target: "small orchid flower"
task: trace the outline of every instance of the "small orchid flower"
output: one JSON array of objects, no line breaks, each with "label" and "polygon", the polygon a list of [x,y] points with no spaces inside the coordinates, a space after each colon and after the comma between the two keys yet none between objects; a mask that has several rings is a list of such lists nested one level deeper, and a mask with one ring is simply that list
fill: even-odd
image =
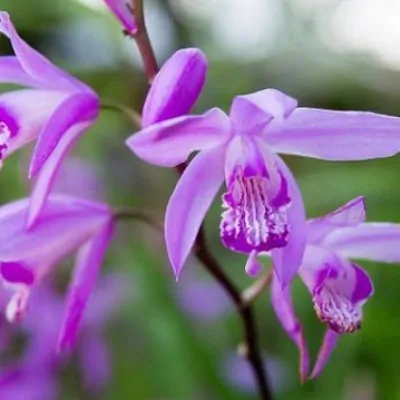
[{"label": "small orchid flower", "polygon": [[[303,261],[298,274],[311,294],[317,316],[328,328],[315,365],[310,377],[314,378],[320,373],[327,362],[336,344],[339,335],[354,332],[360,328],[363,314],[362,307],[373,294],[373,285],[368,273],[348,259],[355,258],[383,262],[400,262],[400,225],[388,223],[365,223],[365,210],[363,198],[361,197],[353,200],[326,216],[308,221],[306,234],[307,242]],[[302,380],[306,379],[309,368],[309,356],[301,326],[295,314],[289,287],[283,289],[274,275],[272,286],[272,302],[276,313],[284,329],[300,350],[300,371]]]},{"label": "small orchid flower", "polygon": [[26,309],[31,289],[59,262],[74,251],[78,250],[77,262],[70,286],[65,314],[61,330],[59,345],[61,349],[69,349],[74,343],[82,314],[91,293],[113,231],[113,219],[110,209],[104,205],[65,196],[52,196],[46,203],[42,213],[33,228],[27,231],[25,227],[26,214],[28,213],[29,199],[20,200],[1,207],[0,212],[0,277],[5,287],[11,289],[14,293],[6,309],[6,316],[11,322],[20,319]]},{"label": "small orchid flower", "polygon": [[165,233],[168,255],[176,276],[178,277],[193,245],[199,229],[212,202],[225,178],[226,190],[222,197],[223,212],[220,227],[221,240],[226,247],[232,250],[250,255],[245,269],[252,276],[260,269],[257,254],[271,251],[276,274],[282,286],[286,286],[296,274],[302,260],[305,244],[306,221],[301,193],[289,169],[276,153],[295,154],[310,157],[333,160],[357,160],[391,156],[400,151],[400,118],[364,112],[346,112],[297,107],[297,100],[273,89],[267,89],[251,94],[238,96],[234,98],[228,118],[220,109],[213,109],[200,116],[183,116],[152,124],[129,138],[126,143],[137,156],[152,164],[171,167],[184,162],[193,151],[201,150],[186,169],[178,183],[168,203],[165,220]]},{"label": "small orchid flower", "polygon": [[36,146],[31,163],[29,173],[30,177],[38,175],[37,181],[31,197],[30,209],[27,218],[28,227],[32,226],[40,213],[52,185],[54,176],[66,154],[79,137],[95,120],[99,111],[99,101],[95,91],[58,68],[43,56],[31,47],[19,36],[6,12],[0,12],[0,32],[8,37],[14,50],[15,56],[0,56],[0,83],[10,83],[29,87],[29,89],[17,90],[0,95],[0,163],[15,151],[37,138]]},{"label": "small orchid flower", "polygon": [[120,22],[124,29],[125,33],[132,35],[137,32],[137,28],[135,19],[134,15],[133,2],[130,0],[104,0],[107,6],[110,10]]}]

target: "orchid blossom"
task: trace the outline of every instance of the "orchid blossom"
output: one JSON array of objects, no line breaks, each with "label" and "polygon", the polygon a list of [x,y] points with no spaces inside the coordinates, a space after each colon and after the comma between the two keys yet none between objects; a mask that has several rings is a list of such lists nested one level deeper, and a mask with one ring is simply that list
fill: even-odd
[{"label": "orchid blossom", "polygon": [[74,251],[78,250],[77,262],[70,286],[65,314],[60,334],[60,348],[68,349],[74,344],[82,313],[89,298],[92,290],[113,231],[113,219],[110,209],[105,205],[66,196],[54,195],[49,198],[35,226],[27,231],[25,227],[26,216],[28,212],[29,199],[20,200],[1,207],[0,212],[0,224],[2,228],[0,234],[0,277],[5,287],[15,292],[7,306],[6,312],[7,318],[11,321],[21,318],[26,308],[31,289],[59,262]]},{"label": "orchid blossom", "polygon": [[0,95],[0,163],[15,151],[32,141],[37,140],[29,172],[30,177],[38,175],[37,181],[31,197],[30,208],[27,218],[27,223],[30,228],[39,216],[52,185],[56,173],[66,154],[79,137],[95,120],[99,111],[99,102],[97,94],[89,87],[61,70],[30,46],[19,36],[6,12],[0,12],[0,32],[7,36],[10,40],[15,56],[0,56],[0,83],[10,83],[29,87],[29,89],[20,89]]},{"label": "orchid blossom", "polygon": [[181,177],[168,203],[165,220],[165,236],[168,255],[176,276],[178,277],[194,243],[195,239],[206,214],[224,179],[227,188],[222,197],[223,212],[220,227],[220,235],[223,243],[227,248],[250,255],[245,269],[253,276],[260,267],[256,256],[261,252],[271,251],[277,277],[283,287],[289,283],[297,272],[302,260],[305,244],[306,221],[302,197],[293,175],[276,153],[293,154],[336,161],[360,160],[392,156],[400,151],[400,118],[365,112],[346,112],[297,107],[297,100],[273,89],[266,89],[252,94],[237,96],[233,101],[229,117],[219,109],[213,109],[202,115],[177,117],[148,126],[128,139],[127,144],[138,157],[155,165],[171,167],[183,163],[193,151],[200,150]]},{"label": "orchid blossom", "polygon": [[[336,344],[339,335],[354,332],[361,327],[363,313],[361,308],[373,294],[373,285],[368,273],[348,259],[355,258],[389,263],[400,262],[400,224],[365,222],[365,210],[363,198],[361,197],[353,200],[326,216],[308,221],[306,234],[307,242],[303,261],[299,270],[299,275],[312,296],[315,311],[319,319],[327,325],[327,331],[315,365],[309,377],[314,378],[320,373],[327,362]],[[272,302],[276,313],[284,329],[300,350],[300,372],[302,380],[307,378],[309,367],[309,356],[301,325],[295,314],[289,287],[282,289],[275,275],[272,285]]]}]

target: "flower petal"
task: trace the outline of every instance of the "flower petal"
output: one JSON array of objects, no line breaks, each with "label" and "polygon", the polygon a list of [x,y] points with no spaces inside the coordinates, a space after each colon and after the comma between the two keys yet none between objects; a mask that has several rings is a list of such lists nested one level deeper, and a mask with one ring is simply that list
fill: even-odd
[{"label": "flower petal", "polygon": [[194,243],[200,227],[203,220],[224,179],[224,161],[225,147],[219,147],[211,150],[204,151],[198,154],[185,170],[177,184],[167,206],[165,220],[165,238],[168,255],[177,279]]},{"label": "flower petal", "polygon": [[276,153],[289,154],[322,159],[342,161],[351,160],[362,160],[392,156],[400,152],[400,118],[366,112],[351,112],[326,110],[306,108],[297,108],[286,120],[273,126],[268,133],[268,141]]},{"label": "flower petal", "polygon": [[267,124],[274,118],[282,119],[290,114],[297,106],[297,100],[275,89],[266,89],[251,94],[236,96],[233,101],[230,112],[230,114],[235,132],[239,134],[260,134]]},{"label": "flower petal", "polygon": [[291,200],[291,204],[287,211],[287,221],[290,227],[287,245],[283,248],[273,249],[271,253],[274,264],[274,269],[283,288],[290,283],[296,274],[301,264],[306,243],[306,229],[307,229],[305,212],[301,192],[291,172],[284,162],[277,155],[277,163],[280,171],[288,183],[289,197]]},{"label": "flower petal", "polygon": [[338,334],[331,330],[327,328],[323,341],[323,343],[318,354],[317,360],[311,373],[309,379],[313,379],[317,377],[322,371],[329,359],[333,351],[337,344]]},{"label": "flower petal", "polygon": [[298,320],[296,316],[292,301],[292,295],[291,297],[290,287],[282,289],[280,281],[277,278],[275,273],[274,275],[271,288],[271,299],[274,310],[282,326],[288,335],[298,348],[300,353],[300,365],[299,363],[301,381],[304,382],[307,377],[309,369],[309,357],[307,345],[304,336],[301,324]]},{"label": "flower petal", "polygon": [[200,150],[204,150],[219,146],[228,139],[227,135],[229,124],[229,118],[220,110],[215,108],[199,116],[185,116],[172,119],[152,125],[131,136],[126,142],[127,146],[141,159],[152,164],[163,166],[175,166],[184,162],[193,151]]},{"label": "flower petal", "polygon": [[201,50],[194,48],[180,49],[172,55],[163,66],[157,75],[149,91],[143,108],[142,117],[143,128],[155,123],[184,115],[188,113],[194,105],[198,98],[204,85],[207,71],[207,60],[204,54]]},{"label": "flower petal", "polygon": [[32,228],[39,217],[48,196],[51,191],[52,186],[55,181],[55,178],[63,160],[71,148],[77,140],[86,130],[92,123],[91,121],[78,124],[70,128],[63,136],[57,146],[51,154],[49,158],[42,168],[36,182],[33,190],[31,194],[29,211],[27,217],[26,224],[28,229]]},{"label": "flower petal", "polygon": [[101,231],[86,244],[82,248],[79,253],[71,284],[70,284],[66,308],[59,337],[58,346],[61,351],[68,351],[72,350],[77,338],[79,326],[83,316],[83,313],[95,285],[97,277],[113,232],[113,222],[109,220]]},{"label": "flower petal", "polygon": [[25,225],[27,210],[28,200],[20,201],[0,208],[0,252],[1,263],[31,259],[41,260],[41,264],[50,264],[69,253],[87,240],[90,236],[94,234],[109,216],[109,211],[107,207],[66,196],[53,196],[48,201],[40,219],[32,230],[27,231]]},{"label": "flower petal", "polygon": [[39,80],[38,80],[26,73],[26,71],[22,68],[16,56],[0,56],[0,72],[1,70],[0,81],[2,83],[7,83],[33,87],[38,88],[42,87],[42,85]]},{"label": "flower petal", "polygon": [[346,258],[352,258],[370,260],[379,262],[396,263],[400,262],[400,224],[384,223],[365,223],[356,226],[337,229],[326,237],[324,241],[325,246],[337,252],[342,256]]},{"label": "flower petal", "polygon": [[321,241],[330,233],[337,228],[357,225],[365,221],[366,217],[365,198],[361,196],[350,201],[336,210],[322,217],[311,220],[307,222],[308,228],[307,239],[308,243],[317,243]]},{"label": "flower petal", "polygon": [[128,0],[105,0],[106,4],[110,10],[116,17],[120,21],[124,28],[128,33],[132,34],[136,33],[137,29],[135,20],[134,16],[134,12],[132,8],[132,2]]},{"label": "flower petal", "polygon": [[325,248],[309,245],[306,250],[303,263],[299,271],[299,275],[312,295],[316,313],[320,320],[328,325],[330,329],[340,334],[354,332],[361,327],[362,315],[362,307],[368,299],[373,293],[373,285],[371,279],[365,271],[356,265],[352,264],[346,260],[339,257]]},{"label": "flower petal", "polygon": [[41,82],[43,88],[53,89],[82,90],[86,91],[91,90],[85,85],[51,63],[51,62],[21,39],[11,21],[7,12],[0,12],[0,32],[7,36],[10,40],[15,53],[22,68],[33,78]]},{"label": "flower petal", "polygon": [[26,144],[38,137],[47,121],[60,104],[67,98],[68,93],[59,91],[27,89],[10,92],[0,95],[0,120],[10,132],[7,148],[5,155],[9,155]]},{"label": "flower petal", "polygon": [[31,163],[29,173],[30,177],[35,176],[50,156],[62,138],[71,127],[79,123],[88,121],[93,122],[98,115],[99,107],[98,98],[86,93],[78,93],[72,95],[63,101],[51,115],[39,137]]}]

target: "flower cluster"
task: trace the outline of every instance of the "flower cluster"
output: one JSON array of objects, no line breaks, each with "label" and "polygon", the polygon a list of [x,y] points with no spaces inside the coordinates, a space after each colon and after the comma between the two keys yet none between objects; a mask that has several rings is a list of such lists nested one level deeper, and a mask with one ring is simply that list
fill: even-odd
[{"label": "flower cluster", "polygon": [[[275,89],[267,89],[234,97],[228,114],[216,107],[198,115],[188,115],[201,94],[207,74],[207,58],[198,48],[177,50],[165,63],[153,81],[142,110],[142,128],[127,139],[126,144],[136,156],[148,163],[164,167],[184,166],[184,170],[169,200],[165,215],[165,238],[168,257],[177,280],[188,258],[211,205],[223,186],[219,231],[222,244],[228,249],[248,256],[244,271],[256,277],[262,268],[260,257],[271,257],[273,269],[271,296],[273,307],[284,329],[300,350],[300,370],[302,379],[317,376],[324,367],[340,335],[355,331],[361,327],[363,306],[373,293],[373,284],[366,271],[349,260],[354,258],[388,262],[400,262],[400,225],[366,222],[364,199],[360,196],[324,217],[307,221],[301,192],[292,173],[279,154],[292,155],[335,161],[358,161],[392,156],[400,152],[400,118],[368,112],[338,111],[299,107],[297,100]],[[18,34],[6,12],[0,12],[0,32],[9,39],[15,55],[0,57],[0,82],[27,87],[0,94],[0,165],[15,151],[34,141],[35,145],[28,176],[37,178],[30,197],[0,206],[0,277],[5,290],[13,292],[3,312],[9,321],[22,321],[30,298],[45,308],[52,303],[57,311],[46,309],[45,315],[57,314],[57,343],[60,350],[71,350],[78,339],[78,331],[114,230],[117,216],[110,205],[74,196],[54,194],[55,178],[70,149],[96,120],[100,110],[100,100],[94,90],[61,70],[25,42]],[[310,373],[308,351],[300,322],[296,316],[291,295],[291,284],[297,274],[309,290],[317,317],[328,327],[316,364]],[[66,257],[76,251],[77,261],[69,287],[65,310],[60,315],[59,298],[44,284],[33,293],[33,289]],[[135,37],[138,28],[133,11],[126,1],[105,0],[128,34]],[[0,379],[0,391],[5,382],[14,382],[15,376],[23,376],[23,387],[36,378],[34,371],[27,372],[25,362]],[[97,337],[91,337],[84,348],[97,356],[104,353],[103,345]],[[51,338],[46,343],[53,342],[54,330],[50,328]],[[32,319],[30,329],[39,328]],[[103,313],[99,305],[95,313]],[[30,325],[28,315],[25,324]]]}]

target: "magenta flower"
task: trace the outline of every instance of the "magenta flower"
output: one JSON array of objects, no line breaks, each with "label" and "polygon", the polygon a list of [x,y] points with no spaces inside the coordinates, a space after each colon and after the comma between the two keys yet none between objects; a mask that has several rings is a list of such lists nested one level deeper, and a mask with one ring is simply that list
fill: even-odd
[{"label": "magenta flower", "polygon": [[[319,319],[327,325],[327,331],[315,365],[309,377],[314,378],[320,373],[327,362],[336,344],[338,335],[353,332],[360,328],[363,314],[362,307],[373,293],[373,284],[367,273],[361,268],[348,259],[355,258],[383,262],[400,262],[400,225],[388,223],[364,223],[365,217],[364,199],[360,197],[351,201],[332,213],[320,218],[308,221],[307,226],[307,243],[303,261],[298,273],[312,296],[315,310]],[[300,350],[300,373],[303,380],[307,377],[309,366],[309,357],[300,322],[296,319],[289,286],[282,290],[275,276],[272,285],[272,302],[276,313],[283,327]]]},{"label": "magenta flower", "polygon": [[[122,306],[129,298],[129,277],[119,274],[108,274],[99,278],[88,303],[82,320],[79,338],[75,349],[85,388],[89,391],[96,392],[104,389],[111,379],[111,357],[108,345],[102,333]],[[59,373],[61,368],[65,363],[65,358],[55,353],[55,348],[58,338],[58,333],[63,315],[63,298],[47,283],[32,295],[32,304],[23,325],[28,334],[29,353],[25,355],[23,362],[27,370],[30,370],[29,366],[38,365],[41,359],[49,360],[53,367],[51,371]],[[37,315],[41,315],[43,317],[38,320]]]},{"label": "magenta flower", "polygon": [[107,6],[110,10],[120,22],[123,26],[124,30],[127,34],[135,34],[137,30],[136,22],[135,20],[133,6],[132,7],[133,2],[129,0],[104,0]]},{"label": "magenta flower", "polygon": [[188,256],[205,216],[225,177],[226,191],[222,198],[223,213],[220,228],[221,239],[226,248],[250,255],[245,269],[252,275],[259,269],[256,257],[260,252],[272,251],[275,271],[282,285],[288,284],[298,271],[304,251],[306,222],[302,197],[292,174],[276,153],[285,153],[332,160],[357,160],[391,156],[400,151],[400,118],[364,112],[346,112],[297,107],[297,101],[274,89],[267,89],[252,94],[237,96],[234,100],[228,117],[218,109],[213,109],[200,116],[186,116],[174,118],[151,125],[129,138],[127,144],[139,157],[150,163],[162,166],[175,166],[185,161],[193,151],[201,150],[184,172],[169,201],[166,212],[165,233],[168,256],[177,277]]},{"label": "magenta flower", "polygon": [[27,231],[25,227],[25,223],[29,204],[29,199],[22,200],[0,207],[0,224],[2,228],[0,234],[0,276],[5,287],[10,288],[15,292],[7,306],[6,314],[8,319],[12,321],[19,319],[25,311],[31,289],[49,272],[51,268],[75,250],[79,250],[75,269],[69,291],[66,310],[61,330],[59,346],[63,349],[69,349],[74,343],[83,310],[89,298],[112,234],[113,226],[113,220],[111,212],[107,206],[66,196],[52,196],[46,203],[42,213],[33,228]]},{"label": "magenta flower", "polygon": [[8,37],[15,52],[15,56],[0,56],[0,82],[26,86],[30,88],[17,90],[0,95],[0,161],[28,143],[36,139],[37,141],[29,172],[30,177],[38,175],[36,185],[31,197],[30,209],[27,218],[28,226],[32,226],[40,213],[51,187],[55,175],[62,161],[66,154],[79,137],[95,120],[99,111],[99,101],[95,92],[90,88],[50,63],[45,57],[32,48],[20,38],[6,12],[0,12],[0,32]]}]

